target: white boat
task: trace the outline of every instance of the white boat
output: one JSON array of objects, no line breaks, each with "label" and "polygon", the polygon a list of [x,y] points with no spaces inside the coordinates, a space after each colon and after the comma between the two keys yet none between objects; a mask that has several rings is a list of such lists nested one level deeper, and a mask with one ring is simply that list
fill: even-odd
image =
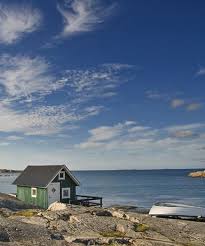
[{"label": "white boat", "polygon": [[150,210],[149,214],[152,216],[165,217],[184,217],[201,218],[205,218],[205,208],[182,204],[172,203],[161,202],[154,204]]}]

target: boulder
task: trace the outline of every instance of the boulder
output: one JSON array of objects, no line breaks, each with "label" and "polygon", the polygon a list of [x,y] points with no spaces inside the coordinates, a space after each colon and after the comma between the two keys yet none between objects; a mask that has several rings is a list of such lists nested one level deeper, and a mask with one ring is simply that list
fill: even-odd
[{"label": "boulder", "polygon": [[1,230],[0,233],[0,242],[10,242],[9,234],[4,230]]},{"label": "boulder", "polygon": [[94,211],[93,210],[92,215],[101,216],[105,216],[112,217],[113,216],[111,211],[107,210],[102,210],[98,211]]},{"label": "boulder", "polygon": [[63,235],[58,233],[53,233],[55,234],[51,234],[51,239],[54,240],[64,240],[64,236]]},{"label": "boulder", "polygon": [[57,216],[59,220],[69,221],[71,217],[71,214],[67,211],[59,211],[61,212],[57,212]]},{"label": "boulder", "polygon": [[55,202],[51,204],[48,208],[48,210],[53,211],[66,210],[67,208],[66,204],[65,203]]},{"label": "boulder", "polygon": [[3,215],[4,217],[8,217],[12,215],[13,211],[9,210],[11,209],[5,208],[0,208],[0,215]]},{"label": "boulder", "polygon": [[125,217],[124,214],[124,213],[117,211],[111,211],[112,216],[118,218],[123,219]]},{"label": "boulder", "polygon": [[130,217],[129,220],[130,221],[134,223],[140,223],[140,221],[135,217]]},{"label": "boulder", "polygon": [[76,237],[70,236],[65,236],[64,238],[66,242],[71,243],[75,241],[76,239]]},{"label": "boulder", "polygon": [[125,233],[126,231],[123,225],[119,224],[117,224],[115,230],[122,233]]},{"label": "boulder", "polygon": [[80,221],[76,216],[72,215],[71,215],[69,219],[70,222],[73,223],[77,223],[75,222],[79,223]]}]

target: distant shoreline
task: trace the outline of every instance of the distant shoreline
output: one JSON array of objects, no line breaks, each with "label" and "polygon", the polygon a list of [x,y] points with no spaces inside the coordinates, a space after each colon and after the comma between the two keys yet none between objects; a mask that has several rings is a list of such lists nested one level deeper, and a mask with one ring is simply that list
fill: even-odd
[{"label": "distant shoreline", "polygon": [[7,169],[0,169],[0,175],[3,174],[9,174],[20,173],[23,171],[19,170]]},{"label": "distant shoreline", "polygon": [[[140,171],[138,172],[143,171],[170,171],[168,170],[172,171],[177,170],[175,171],[180,170],[193,170],[198,171],[205,170],[202,168],[164,168],[160,169],[95,169],[97,170],[93,169],[91,169],[85,170],[87,169],[81,170],[83,169],[79,170],[72,170],[70,171],[77,172],[94,172],[99,171],[100,173],[100,171],[104,172],[111,171]],[[21,171],[23,170],[7,169],[0,169],[0,174],[19,173],[23,172]]]}]

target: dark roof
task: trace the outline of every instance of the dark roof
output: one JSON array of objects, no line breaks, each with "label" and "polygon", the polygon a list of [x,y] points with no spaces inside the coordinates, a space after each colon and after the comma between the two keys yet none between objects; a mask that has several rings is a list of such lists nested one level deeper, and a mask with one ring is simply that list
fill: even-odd
[{"label": "dark roof", "polygon": [[27,166],[25,170],[19,175],[13,183],[13,184],[21,186],[41,187],[47,187],[47,186],[56,176],[59,172],[60,170],[64,168],[67,173],[77,186],[79,183],[78,181],[71,173],[67,168],[65,165],[46,165],[44,166]]}]

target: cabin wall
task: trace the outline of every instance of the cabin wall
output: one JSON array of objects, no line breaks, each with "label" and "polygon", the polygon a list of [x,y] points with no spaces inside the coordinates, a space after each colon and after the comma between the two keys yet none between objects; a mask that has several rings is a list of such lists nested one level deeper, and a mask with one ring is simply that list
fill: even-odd
[{"label": "cabin wall", "polygon": [[[60,182],[60,201],[66,203],[70,203],[72,201],[76,200],[76,185],[72,179],[71,179],[67,173],[65,173],[65,180],[59,180],[58,174],[56,177],[52,182]],[[70,189],[70,199],[62,199],[62,188],[67,188],[69,187]],[[64,171],[63,169],[62,171]]]},{"label": "cabin wall", "polygon": [[[47,208],[48,206],[48,200],[47,189],[43,188],[37,188],[37,197],[32,197],[31,194],[31,187],[19,186],[17,186],[17,198],[20,200],[24,201],[25,203],[41,207],[42,208]],[[35,188],[37,187],[32,187]]]}]

